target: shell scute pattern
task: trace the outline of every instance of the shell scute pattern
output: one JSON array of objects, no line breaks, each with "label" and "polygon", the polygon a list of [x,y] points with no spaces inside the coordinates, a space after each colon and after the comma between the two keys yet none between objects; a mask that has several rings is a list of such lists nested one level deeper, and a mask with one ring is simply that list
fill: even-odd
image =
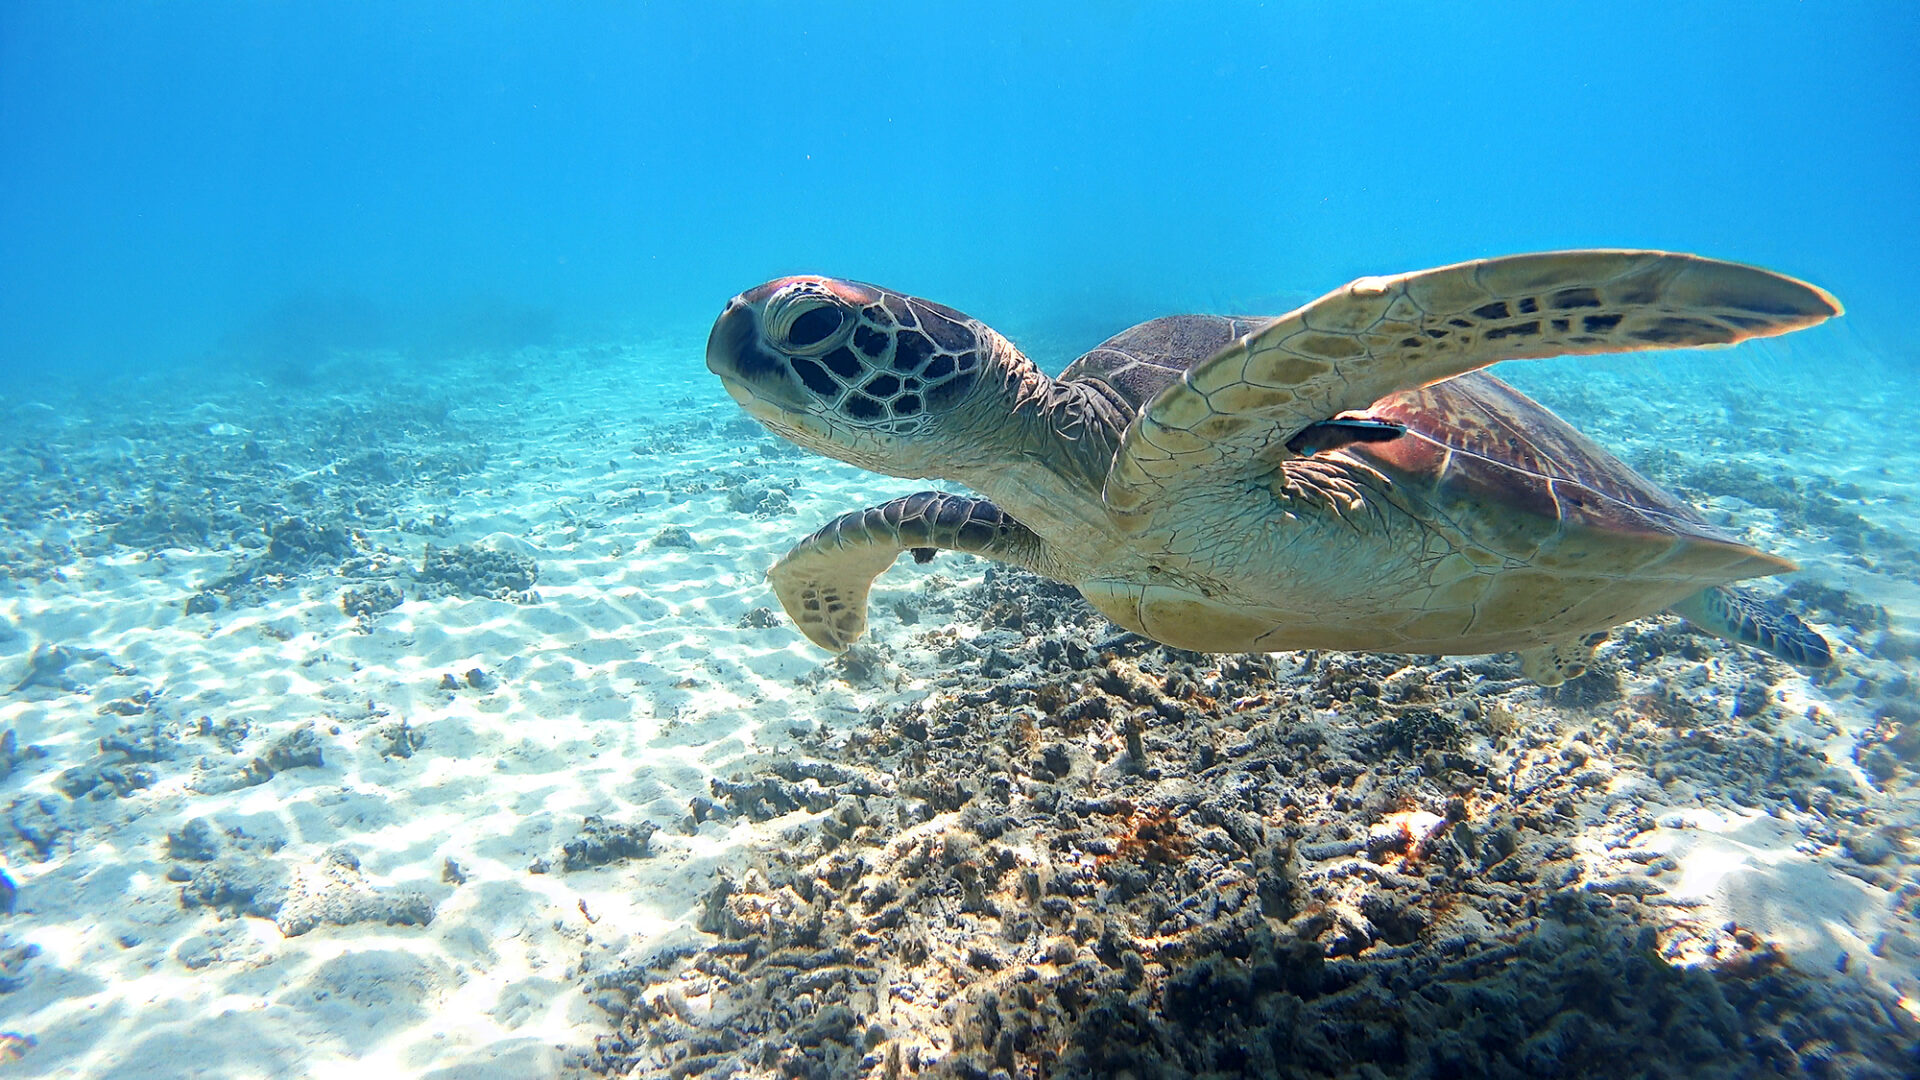
[{"label": "shell scute pattern", "polygon": [[1474,373],[1419,390],[1390,396],[1369,409],[1369,415],[1407,425],[1409,436],[1387,442],[1351,447],[1348,452],[1386,464],[1405,475],[1431,477],[1436,485],[1452,487],[1471,498],[1496,500],[1520,512],[1554,520],[1568,520],[1614,531],[1672,535],[1682,533],[1704,539],[1735,542],[1658,486],[1640,476],[1549,411],[1491,375]]},{"label": "shell scute pattern", "polygon": [[1099,381],[1114,391],[1136,413],[1193,364],[1219,352],[1236,339],[1264,325],[1267,320],[1204,316],[1168,316],[1143,323],[1117,334],[1069,365],[1060,377],[1061,382]]}]

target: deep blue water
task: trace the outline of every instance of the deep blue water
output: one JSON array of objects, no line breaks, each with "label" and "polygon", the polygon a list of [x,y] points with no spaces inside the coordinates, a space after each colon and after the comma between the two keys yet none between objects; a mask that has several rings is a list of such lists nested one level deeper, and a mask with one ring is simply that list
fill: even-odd
[{"label": "deep blue water", "polygon": [[731,293],[779,273],[817,271],[883,282],[965,308],[1008,330],[1091,342],[1134,319],[1178,309],[1269,310],[1355,277],[1520,250],[1585,245],[1665,247],[1760,263],[1824,284],[1848,303],[1853,318],[1822,335],[1900,362],[1920,343],[1908,311],[1920,285],[1920,5],[1905,3],[1332,4],[860,4],[12,3],[0,7],[0,364],[21,371],[326,355],[329,350],[395,346],[428,356],[525,341],[605,340],[663,331],[693,341]]}]

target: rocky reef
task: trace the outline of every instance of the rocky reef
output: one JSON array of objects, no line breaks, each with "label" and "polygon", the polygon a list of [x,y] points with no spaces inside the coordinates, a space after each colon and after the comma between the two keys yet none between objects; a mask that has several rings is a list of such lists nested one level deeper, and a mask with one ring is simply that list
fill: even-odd
[{"label": "rocky reef", "polygon": [[[1920,1062],[1920,1025],[1878,991],[1843,972],[1809,973],[1738,923],[1705,925],[1670,891],[1672,862],[1633,843],[1659,825],[1649,807],[1670,795],[1783,816],[1816,843],[1850,844],[1871,791],[1777,728],[1787,721],[1775,687],[1789,669],[1664,622],[1618,632],[1588,676],[1548,693],[1521,680],[1509,660],[1349,655],[1204,658],[1116,633],[1064,587],[996,567],[978,588],[926,593],[923,604],[979,630],[933,629],[914,637],[946,670],[922,702],[871,711],[848,729],[818,730],[801,754],[715,785],[682,827],[713,817],[796,820],[749,872],[722,877],[707,895],[699,925],[709,943],[638,956],[592,983],[617,1026],[581,1064],[604,1075],[820,1077],[1579,1076],[1907,1076]],[[885,682],[906,656],[871,645],[836,661],[839,678]],[[1915,856],[1902,837],[1869,850],[1859,872],[1911,875]]]}]

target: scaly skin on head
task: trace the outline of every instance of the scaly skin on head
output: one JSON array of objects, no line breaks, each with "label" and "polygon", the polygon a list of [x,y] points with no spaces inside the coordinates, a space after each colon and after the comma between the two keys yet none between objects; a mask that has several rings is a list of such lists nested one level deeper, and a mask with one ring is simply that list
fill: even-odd
[{"label": "scaly skin on head", "polygon": [[807,448],[889,476],[950,480],[987,495],[1008,515],[1047,538],[1045,573],[1071,581],[1087,568],[1083,553],[1112,547],[1111,531],[1097,495],[1131,411],[1096,384],[1062,383],[1047,377],[1008,340],[982,323],[941,305],[858,282],[808,276],[776,279],[736,297],[716,323],[708,345],[708,364],[744,408],[773,431]]}]

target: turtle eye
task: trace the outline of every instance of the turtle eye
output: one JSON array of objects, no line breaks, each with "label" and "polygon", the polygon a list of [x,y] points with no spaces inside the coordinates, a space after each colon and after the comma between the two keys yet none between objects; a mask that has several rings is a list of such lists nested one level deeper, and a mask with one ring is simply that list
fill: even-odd
[{"label": "turtle eye", "polygon": [[800,282],[782,291],[769,302],[766,314],[766,326],[770,344],[789,353],[813,355],[828,351],[838,346],[850,330],[852,321],[842,302],[814,282]]},{"label": "turtle eye", "polygon": [[837,331],[844,320],[843,313],[833,306],[821,306],[807,311],[796,317],[787,331],[788,344],[798,348],[815,346],[825,341]]}]

